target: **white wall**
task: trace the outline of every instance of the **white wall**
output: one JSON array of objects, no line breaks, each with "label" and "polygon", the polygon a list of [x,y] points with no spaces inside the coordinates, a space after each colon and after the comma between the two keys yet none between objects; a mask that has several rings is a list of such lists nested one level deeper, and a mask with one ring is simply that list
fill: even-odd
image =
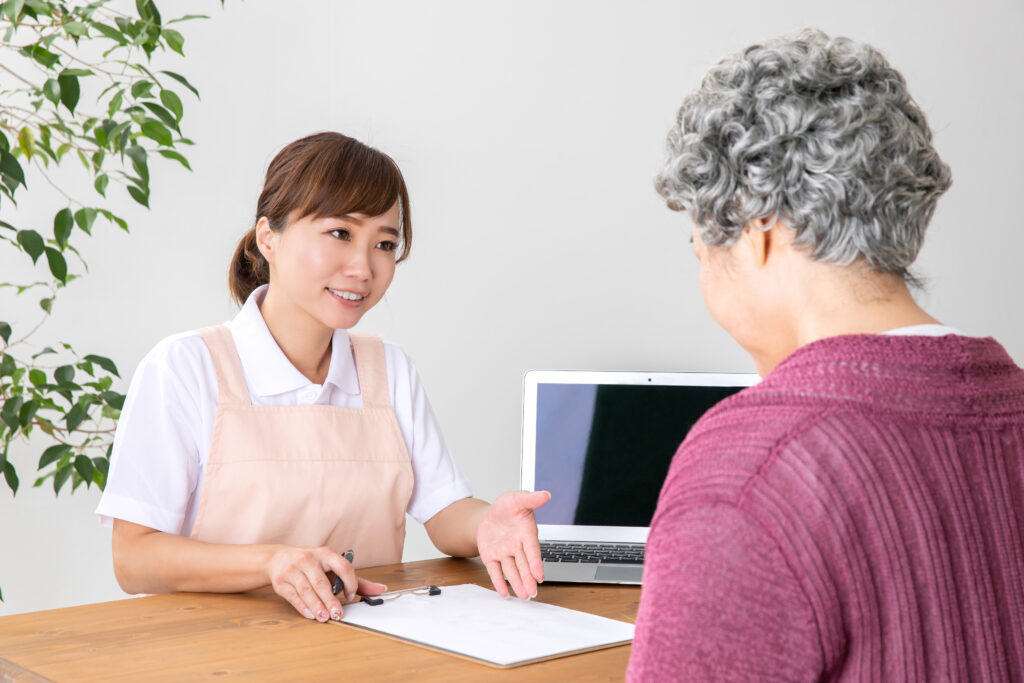
[{"label": "white wall", "polygon": [[[410,187],[416,233],[412,259],[401,267],[387,298],[359,326],[402,343],[418,365],[451,446],[482,497],[490,498],[518,482],[521,375],[527,368],[678,369],[753,370],[747,355],[704,313],[684,216],[666,210],[650,184],[662,158],[664,137],[683,96],[716,60],[751,43],[808,25],[873,43],[902,71],[935,130],[937,147],[954,171],[954,185],[939,206],[919,265],[931,282],[922,302],[936,317],[963,330],[1000,339],[1017,362],[1024,363],[1024,329],[1016,300],[1022,289],[1018,259],[1024,248],[1016,202],[1022,184],[1024,81],[1014,74],[1024,61],[1024,6],[1017,0],[958,2],[872,0],[838,5],[815,0],[684,2],[283,2],[266,0],[161,3],[162,12],[206,11],[212,19],[185,25],[187,60],[164,63],[187,74],[202,92],[202,102],[187,101],[185,133],[195,140],[191,175],[170,162],[154,162],[152,211],[139,210],[125,196],[122,211],[135,230],[130,236],[104,228],[83,246],[92,273],[66,290],[41,337],[116,358],[127,380],[141,356],[164,335],[223,321],[234,314],[225,287],[227,259],[250,222],[265,165],[282,145],[314,130],[337,129],[385,150],[401,164]],[[29,473],[41,449],[20,446],[14,457],[28,481],[15,499],[0,489],[0,615],[123,597],[110,570],[109,532],[95,522],[96,489],[54,499],[52,489],[31,489]],[[37,181],[22,208],[47,226],[59,200]],[[30,320],[36,303],[1,298],[0,319]],[[437,554],[413,522],[405,558],[417,559]]]}]

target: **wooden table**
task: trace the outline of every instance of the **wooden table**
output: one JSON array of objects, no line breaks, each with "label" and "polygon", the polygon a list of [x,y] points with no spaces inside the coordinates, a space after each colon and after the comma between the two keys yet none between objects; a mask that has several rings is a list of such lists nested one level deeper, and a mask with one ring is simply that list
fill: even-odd
[{"label": "wooden table", "polygon": [[[308,621],[268,588],[244,594],[168,594],[0,617],[0,681],[175,681],[236,678],[266,681],[324,680],[513,681],[622,680],[631,648],[622,646],[504,670],[496,669],[336,623]],[[359,570],[361,576],[387,584],[390,590],[420,585],[473,583],[490,587],[488,576],[480,561],[445,558]],[[639,587],[559,584],[542,584],[537,600],[633,623],[638,609]]]}]

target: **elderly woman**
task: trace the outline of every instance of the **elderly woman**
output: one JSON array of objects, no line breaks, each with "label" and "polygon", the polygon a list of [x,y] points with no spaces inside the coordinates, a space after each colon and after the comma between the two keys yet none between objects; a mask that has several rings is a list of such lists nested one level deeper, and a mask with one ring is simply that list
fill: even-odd
[{"label": "elderly woman", "polygon": [[669,140],[670,157],[656,184],[672,209],[688,211],[704,300],[712,316],[751,354],[764,381],[713,408],[691,431],[671,466],[652,525],[634,647],[628,673],[630,680],[1021,680],[1024,664],[1024,374],[995,340],[968,336],[941,324],[917,305],[907,285],[937,199],[950,186],[950,172],[933,148],[931,131],[898,72],[873,47],[807,30],[794,37],[755,46],[718,64],[683,104]]}]

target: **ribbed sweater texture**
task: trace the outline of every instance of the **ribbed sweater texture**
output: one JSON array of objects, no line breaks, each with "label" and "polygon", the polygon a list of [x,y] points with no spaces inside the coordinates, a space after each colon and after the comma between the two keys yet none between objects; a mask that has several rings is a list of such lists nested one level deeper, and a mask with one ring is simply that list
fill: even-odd
[{"label": "ribbed sweater texture", "polygon": [[991,338],[852,335],[819,340],[796,350],[759,384],[723,401],[698,422],[676,454],[663,488],[648,542],[644,581],[628,677],[632,681],[1024,681],[1024,375],[1000,345]]}]

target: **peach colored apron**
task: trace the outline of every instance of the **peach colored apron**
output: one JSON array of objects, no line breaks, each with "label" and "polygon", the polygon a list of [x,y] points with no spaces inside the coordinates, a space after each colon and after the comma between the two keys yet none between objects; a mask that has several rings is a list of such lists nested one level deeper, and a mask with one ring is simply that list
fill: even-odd
[{"label": "peach colored apron", "polygon": [[413,485],[413,473],[406,445],[390,401],[383,345],[377,336],[350,333],[363,407],[358,409],[322,405],[269,407],[252,405],[237,351],[228,327],[220,326],[200,330],[211,354],[218,384],[218,407],[196,517],[190,537],[203,541],[236,544],[259,543],[330,547],[340,553],[353,548],[356,568],[400,562],[405,534],[405,516]]}]

